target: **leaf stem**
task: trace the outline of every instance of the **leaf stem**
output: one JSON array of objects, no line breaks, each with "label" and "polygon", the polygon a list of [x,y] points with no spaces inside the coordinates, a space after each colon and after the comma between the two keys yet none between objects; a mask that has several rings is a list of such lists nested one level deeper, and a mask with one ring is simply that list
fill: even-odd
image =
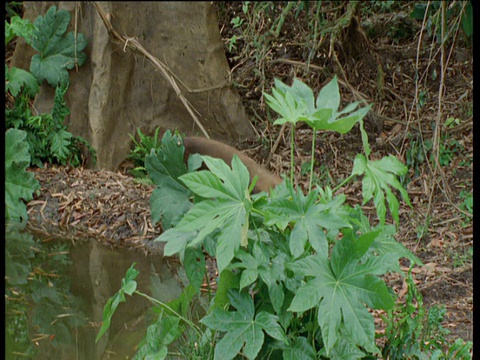
[{"label": "leaf stem", "polygon": [[314,149],[315,151],[316,133],[314,128],[313,130],[313,135],[311,153],[311,157],[310,172],[309,191],[310,192],[312,187],[313,179],[313,173],[315,160],[315,156]]},{"label": "leaf stem", "polygon": [[192,322],[178,313],[169,306],[166,304],[148,295],[138,291],[139,290],[135,290],[136,294],[141,296],[154,303],[161,306],[170,311],[179,318],[196,330],[201,337],[202,334],[201,329],[196,325]]},{"label": "leaf stem", "polygon": [[291,164],[290,171],[290,180],[293,186],[294,182],[294,135],[295,125],[293,122],[291,125],[291,130],[290,149]]},{"label": "leaf stem", "polygon": [[343,181],[332,190],[332,193],[334,193],[345,184],[351,180],[355,175],[351,174],[353,175],[351,175]]}]

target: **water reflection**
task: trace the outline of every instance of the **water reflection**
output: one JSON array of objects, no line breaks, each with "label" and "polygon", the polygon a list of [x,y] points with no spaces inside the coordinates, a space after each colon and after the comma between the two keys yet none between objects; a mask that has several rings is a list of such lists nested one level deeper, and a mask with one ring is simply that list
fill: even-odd
[{"label": "water reflection", "polygon": [[168,302],[181,294],[181,282],[177,274],[176,263],[159,255],[145,255],[144,251],[113,248],[100,244],[97,240],[68,241],[56,239],[39,239],[14,228],[7,228],[5,253],[6,267],[6,359],[122,359],[131,358],[135,353],[135,347],[144,336],[146,328],[156,317],[148,311],[152,305],[141,296],[127,297],[127,303],[121,303],[112,319],[110,329],[95,345],[95,339],[101,323],[103,308],[108,299],[119,290],[122,278],[133,262],[137,263],[135,267],[140,273],[136,280],[138,284],[137,289],[163,302]]}]

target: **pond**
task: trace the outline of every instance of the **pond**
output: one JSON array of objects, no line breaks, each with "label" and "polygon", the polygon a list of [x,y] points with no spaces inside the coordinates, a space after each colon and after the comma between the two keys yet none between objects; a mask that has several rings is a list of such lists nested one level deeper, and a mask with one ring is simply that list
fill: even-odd
[{"label": "pond", "polygon": [[137,278],[137,290],[163,302],[167,302],[179,296],[182,290],[183,271],[177,271],[177,261],[165,258],[160,254],[148,254],[143,250],[123,248],[112,248],[93,239],[66,240],[35,236],[7,226],[5,251],[6,291],[6,359],[121,359],[132,358],[136,351],[135,347],[144,336],[147,327],[157,317],[151,310],[151,303],[141,296],[126,296],[126,303],[120,304],[112,319],[110,330],[95,344],[95,340],[101,325],[103,309],[108,299],[118,291],[128,268],[134,263],[140,272]]}]

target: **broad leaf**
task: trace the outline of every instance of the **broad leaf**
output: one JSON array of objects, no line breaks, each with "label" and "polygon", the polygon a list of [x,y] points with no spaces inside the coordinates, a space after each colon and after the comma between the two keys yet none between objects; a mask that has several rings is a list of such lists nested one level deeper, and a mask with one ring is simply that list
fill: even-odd
[{"label": "broad leaf", "polygon": [[288,86],[279,80],[275,78],[275,86],[272,90],[272,95],[264,93],[268,105],[281,116],[273,124],[283,124],[287,122],[295,124],[299,121],[304,121],[315,130],[329,130],[336,131],[342,134],[347,133],[357,122],[361,121],[371,108],[371,105],[365,107],[354,111],[360,103],[357,101],[346,106],[343,110],[339,111],[340,101],[340,96],[337,77],[335,75],[332,80],[321,89],[315,102],[312,89],[298,79],[294,79],[292,86]]},{"label": "broad leaf", "polygon": [[30,164],[29,146],[26,140],[26,132],[13,128],[6,131],[5,136],[5,215],[6,219],[11,219],[17,221],[26,221],[28,217],[25,204],[23,202],[32,200],[33,194],[40,186],[33,174],[26,171],[26,169]]},{"label": "broad leaf", "polygon": [[283,352],[283,360],[313,360],[318,359],[316,355],[315,350],[309,342],[307,338],[300,336],[295,338],[293,342],[288,346],[284,347]]},{"label": "broad leaf", "polygon": [[178,338],[183,333],[183,329],[180,326],[180,318],[176,316],[164,316],[163,311],[158,317],[155,323],[154,323],[148,327],[143,346],[140,347],[133,358],[134,360],[147,359],[157,360],[166,359],[168,354],[168,346]]},{"label": "broad leaf", "polygon": [[319,203],[316,203],[318,199],[318,190],[313,190],[306,197],[301,190],[291,191],[290,197],[283,197],[273,200],[262,209],[266,212],[266,225],[276,225],[284,228],[288,223],[294,224],[289,240],[290,250],[295,259],[300,257],[306,249],[307,242],[315,251],[323,256],[327,256],[328,252],[328,244],[324,228],[328,231],[335,230],[345,227],[350,227],[350,224],[337,215],[329,207]]},{"label": "broad leaf", "polygon": [[134,268],[135,262],[127,271],[125,278],[122,279],[122,284],[121,289],[108,300],[104,307],[102,318],[102,325],[96,338],[94,342],[97,342],[105,332],[109,329],[111,322],[112,317],[116,310],[118,306],[121,302],[125,302],[125,294],[132,295],[136,288],[137,284],[135,280],[139,273],[139,271]]},{"label": "broad leaf", "polygon": [[160,221],[164,229],[169,229],[180,221],[182,215],[186,213],[192,206],[189,199],[191,193],[178,178],[187,172],[187,169],[184,162],[184,149],[181,139],[178,135],[172,135],[168,129],[162,139],[162,145],[157,153],[152,149],[151,153],[145,157],[145,166],[148,174],[157,187],[150,198],[151,211],[153,225]]},{"label": "broad leaf", "polygon": [[353,345],[358,345],[371,352],[379,351],[374,345],[374,325],[373,318],[366,308],[364,304],[376,309],[380,308],[386,310],[390,309],[394,304],[393,299],[384,282],[373,274],[379,274],[377,267],[382,258],[378,262],[370,261],[363,263],[360,260],[367,251],[377,236],[378,232],[368,233],[356,239],[351,231],[345,231],[343,238],[335,245],[330,262],[326,257],[316,254],[297,261],[290,267],[296,275],[310,278],[297,292],[290,306],[289,311],[302,312],[316,307],[318,312],[318,323],[321,328],[327,355],[340,344],[340,332],[345,331]]},{"label": "broad leaf", "polygon": [[252,298],[246,293],[239,293],[235,291],[229,291],[230,304],[238,311],[227,311],[217,307],[200,321],[213,330],[227,332],[217,344],[215,348],[215,359],[223,359],[227,360],[232,359],[240,352],[249,359],[255,359],[259,352],[264,342],[264,331],[276,339],[288,343],[283,330],[278,323],[278,319],[275,315],[264,312],[259,312],[255,317],[255,308]]},{"label": "broad leaf", "polygon": [[15,97],[18,95],[22,87],[24,87],[26,92],[30,97],[34,97],[39,91],[39,87],[36,78],[30,73],[22,69],[14,67],[13,66],[10,70],[5,63],[6,77],[5,91],[9,91]]},{"label": "broad leaf", "polygon": [[276,88],[272,88],[272,92],[273,96],[265,93],[264,94],[267,104],[276,112],[282,116],[273,123],[276,124],[283,124],[287,122],[295,124],[303,117],[305,116],[305,110],[306,106],[304,101],[300,98],[296,98],[290,88],[277,79],[275,79]]},{"label": "broad leaf", "polygon": [[401,193],[402,197],[407,204],[411,206],[407,193],[398,180],[396,176],[404,175],[409,170],[397,158],[391,155],[380,160],[376,161],[368,161],[364,155],[358,154],[354,161],[354,166],[352,171],[352,175],[364,175],[362,185],[363,205],[373,197],[381,225],[385,223],[386,216],[385,197],[385,193],[387,196],[387,200],[389,204],[389,208],[397,225],[399,221],[398,209],[399,205],[398,201],[392,192],[390,186],[396,189]]},{"label": "broad leaf", "polygon": [[15,36],[19,36],[24,38],[27,44],[32,45],[32,38],[35,27],[28,19],[23,19],[18,16],[13,16],[10,20],[10,24],[5,20],[5,45],[7,45]]},{"label": "broad leaf", "polygon": [[172,227],[178,223],[183,215],[190,209],[192,205],[189,200],[189,195],[185,188],[181,187],[178,187],[178,183],[172,182],[170,187],[166,186],[158,186],[153,192],[149,200],[151,208],[152,225],[154,225],[161,221],[162,228],[166,230]]},{"label": "broad leaf", "polygon": [[335,114],[340,106],[340,96],[337,77],[335,75],[330,82],[321,89],[316,100],[316,109],[325,109],[323,108],[331,109]]},{"label": "broad leaf", "polygon": [[[205,237],[217,229],[222,229],[218,238],[216,254],[218,267],[220,272],[231,262],[236,251],[241,245],[246,246],[247,242],[248,220],[248,215],[251,208],[251,201],[248,194],[249,175],[246,168],[236,155],[232,160],[232,169],[221,160],[203,156],[204,160],[212,171],[202,171],[183,175],[180,179],[186,184],[198,195],[204,198],[216,197],[211,200],[205,200],[198,203],[185,215],[177,226],[175,230],[179,232],[188,232],[199,231],[189,245],[195,246],[203,241]],[[158,239],[162,242],[162,236]]]},{"label": "broad leaf", "polygon": [[186,249],[183,263],[184,263],[186,273],[190,283],[196,291],[199,291],[205,277],[206,268],[205,261],[205,256],[202,250],[203,249],[199,249],[190,247]]},{"label": "broad leaf", "polygon": [[68,25],[70,21],[70,13],[65,10],[57,10],[56,6],[52,6],[47,12],[44,17],[40,16],[34,21],[35,29],[33,36],[32,47],[40,53],[33,56],[30,65],[30,70],[41,84],[45,79],[50,85],[55,86],[67,83],[69,79],[68,69],[72,69],[76,65],[82,66],[86,59],[86,55],[83,51],[87,45],[87,40],[83,34],[77,34],[76,38],[72,31],[66,34]]}]

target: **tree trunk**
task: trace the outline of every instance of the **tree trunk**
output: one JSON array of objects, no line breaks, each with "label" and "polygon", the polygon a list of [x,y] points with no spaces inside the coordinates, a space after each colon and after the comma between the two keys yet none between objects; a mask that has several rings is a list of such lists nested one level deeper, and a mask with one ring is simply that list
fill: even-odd
[{"label": "tree trunk", "polygon": [[[161,127],[161,133],[168,129],[184,132],[190,135],[203,135],[170,84],[154,66],[142,54],[134,53],[123,44],[112,41],[100,16],[92,3],[76,2],[24,2],[25,9],[24,17],[34,21],[37,16],[42,15],[53,5],[69,11],[72,16],[69,30],[74,31],[77,22],[77,31],[84,34],[89,42],[86,51],[88,58],[85,64],[76,71],[70,71],[70,87],[66,95],[67,104],[72,111],[66,123],[73,134],[84,137],[97,151],[97,168],[115,170],[126,157],[133,146],[129,134],[135,135],[137,127],[147,134],[152,135],[157,127]],[[220,35],[215,5],[210,2],[99,2],[100,7],[109,14],[114,28],[122,35],[134,38],[150,53],[166,65],[175,75],[176,81],[186,99],[198,113],[197,117],[212,138],[232,143],[252,137],[253,132],[238,94],[232,87],[228,80],[229,69]],[[18,42],[11,65],[29,70],[31,57],[34,51],[22,41]],[[35,101],[35,108],[41,112],[50,112],[53,105],[54,89],[45,83]]]}]

